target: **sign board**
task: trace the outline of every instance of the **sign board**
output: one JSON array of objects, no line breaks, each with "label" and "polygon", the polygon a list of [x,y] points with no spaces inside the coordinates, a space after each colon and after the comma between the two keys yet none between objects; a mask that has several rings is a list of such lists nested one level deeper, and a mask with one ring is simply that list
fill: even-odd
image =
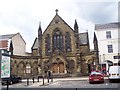
[{"label": "sign board", "polygon": [[3,56],[2,54],[1,63],[1,78],[11,77],[10,76],[10,57],[8,56]]},{"label": "sign board", "polygon": [[114,59],[120,59],[120,56],[114,56]]}]

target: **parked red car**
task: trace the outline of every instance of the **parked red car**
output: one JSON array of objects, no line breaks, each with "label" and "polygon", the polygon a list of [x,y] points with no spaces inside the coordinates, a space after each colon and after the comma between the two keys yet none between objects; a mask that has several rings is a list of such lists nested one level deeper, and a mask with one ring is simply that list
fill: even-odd
[{"label": "parked red car", "polygon": [[99,82],[104,83],[104,77],[102,73],[98,71],[92,71],[90,75],[89,76],[89,83],[91,84],[92,83]]}]

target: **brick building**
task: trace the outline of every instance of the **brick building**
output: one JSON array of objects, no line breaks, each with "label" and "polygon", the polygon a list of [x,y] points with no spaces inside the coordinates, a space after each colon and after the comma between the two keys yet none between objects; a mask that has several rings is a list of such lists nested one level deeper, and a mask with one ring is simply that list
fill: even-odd
[{"label": "brick building", "polygon": [[15,33],[17,34],[12,34],[0,35],[0,49],[4,49],[12,52],[13,55],[16,55],[25,56],[26,48],[26,43],[20,34],[21,33]]}]

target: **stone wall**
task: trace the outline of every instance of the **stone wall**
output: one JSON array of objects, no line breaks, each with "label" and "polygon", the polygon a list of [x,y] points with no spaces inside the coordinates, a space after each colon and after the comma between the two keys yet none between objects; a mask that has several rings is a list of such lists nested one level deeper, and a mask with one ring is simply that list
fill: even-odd
[{"label": "stone wall", "polygon": [[36,56],[37,57],[33,56],[35,57],[31,56],[12,56],[11,59],[11,75],[17,75],[23,77],[21,78],[25,78],[29,77],[30,78],[34,76],[35,77],[39,76],[38,75],[38,65],[39,67],[38,62],[38,57]]}]

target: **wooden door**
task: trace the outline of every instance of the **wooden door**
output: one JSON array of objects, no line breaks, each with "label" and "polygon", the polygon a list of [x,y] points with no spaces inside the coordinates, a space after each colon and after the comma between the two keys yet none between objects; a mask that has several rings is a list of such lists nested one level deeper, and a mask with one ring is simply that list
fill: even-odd
[{"label": "wooden door", "polygon": [[64,63],[62,62],[60,63],[59,64],[59,73],[64,73]]},{"label": "wooden door", "polygon": [[53,68],[52,72],[54,73],[58,73],[58,64],[56,63],[53,64]]}]

